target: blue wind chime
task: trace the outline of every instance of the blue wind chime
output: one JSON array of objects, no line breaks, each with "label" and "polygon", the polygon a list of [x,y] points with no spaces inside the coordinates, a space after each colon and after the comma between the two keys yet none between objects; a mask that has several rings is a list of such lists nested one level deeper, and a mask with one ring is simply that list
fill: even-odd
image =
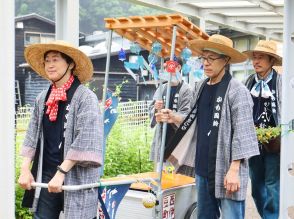
[{"label": "blue wind chime", "polygon": [[122,46],[118,54],[118,59],[123,62],[126,60],[126,54],[123,48],[123,37],[122,40]]},{"label": "blue wind chime", "polygon": [[184,63],[182,68],[182,72],[183,76],[187,76],[192,72],[193,72],[193,76],[196,80],[200,80],[203,79],[204,73],[202,64],[199,64],[199,60],[198,62],[197,60],[195,64],[195,60],[191,59],[192,55],[192,51],[187,47],[186,47],[182,50],[181,55],[181,57]]},{"label": "blue wind chime", "polygon": [[122,47],[118,54],[118,59],[123,62],[124,61],[126,60],[126,54],[123,48]]},{"label": "blue wind chime", "polygon": [[155,80],[159,80],[159,76],[156,67],[156,63],[158,62],[159,58],[160,57],[158,57],[162,49],[162,44],[160,42],[156,41],[152,44],[150,55],[149,53],[148,59],[149,65],[152,70],[151,72]]},{"label": "blue wind chime", "polygon": [[188,76],[191,71],[191,67],[192,66],[188,65],[187,61],[191,58],[192,54],[192,51],[187,47],[186,47],[182,50],[181,55],[181,57],[184,63],[182,67],[182,72],[183,76]]},{"label": "blue wind chime", "polygon": [[196,69],[193,73],[193,75],[196,80],[200,80],[203,79],[204,74],[203,65],[201,64],[200,68],[196,68]]}]

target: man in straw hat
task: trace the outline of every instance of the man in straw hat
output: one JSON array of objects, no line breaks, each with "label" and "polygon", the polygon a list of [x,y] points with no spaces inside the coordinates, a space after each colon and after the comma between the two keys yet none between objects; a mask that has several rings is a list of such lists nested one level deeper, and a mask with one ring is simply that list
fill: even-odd
[{"label": "man in straw hat", "polygon": [[[251,60],[256,73],[249,76],[245,83],[251,94],[254,103],[253,116],[255,126],[261,128],[275,127],[280,125],[281,117],[281,77],[273,68],[273,66],[281,66],[282,62],[282,58],[277,53],[277,46],[274,41],[260,40],[254,50],[250,50],[244,52]],[[261,155],[253,157],[249,160],[250,174],[252,186],[252,195],[259,213],[262,218],[273,218],[277,219],[279,216],[279,195],[280,173],[280,141],[270,141],[270,144],[259,144],[260,154]]]},{"label": "man in straw hat", "polygon": [[[253,102],[249,92],[243,84],[234,79],[226,69],[227,64],[242,62],[246,60],[246,56],[233,48],[233,42],[227,37],[220,35],[213,35],[207,40],[194,40],[190,42],[190,46],[200,51],[205,74],[208,78],[197,83],[195,87],[194,97],[191,104],[192,109],[189,114],[180,125],[171,144],[166,149],[167,154],[172,153],[166,158],[173,163],[179,172],[186,173],[196,174],[197,202],[197,219],[205,219],[220,218],[220,211],[223,218],[230,218],[239,219],[244,218],[245,212],[245,200],[249,175],[248,172],[248,159],[253,156],[259,154],[257,140],[252,115]],[[165,121],[173,120],[178,121],[170,110],[165,109],[166,113]]]},{"label": "man in straw hat", "polygon": [[[23,206],[32,208],[35,219],[47,218],[58,219],[60,212],[64,210],[65,218],[76,219],[92,219],[96,217],[98,201],[98,189],[64,192],[64,195],[61,189],[62,185],[74,185],[94,183],[99,180],[98,169],[101,165],[102,159],[102,131],[103,125],[96,95],[82,84],[91,79],[93,72],[92,62],[84,53],[69,44],[62,41],[58,41],[50,43],[31,45],[25,49],[25,59],[36,73],[51,82],[51,86],[36,98],[34,109],[32,113],[27,133],[23,144],[21,153],[24,158],[21,167],[21,173],[18,182],[21,187],[26,190],[23,201]],[[31,183],[35,181],[48,183],[48,189],[32,188]],[[30,163],[33,162],[32,168],[30,171]]]}]

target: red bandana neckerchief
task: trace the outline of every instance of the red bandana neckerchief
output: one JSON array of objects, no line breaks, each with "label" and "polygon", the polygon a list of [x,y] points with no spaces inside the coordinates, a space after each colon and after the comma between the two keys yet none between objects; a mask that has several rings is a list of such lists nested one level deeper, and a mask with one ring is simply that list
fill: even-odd
[{"label": "red bandana neckerchief", "polygon": [[67,99],[66,92],[71,86],[74,80],[74,76],[72,74],[71,76],[67,82],[61,87],[57,88],[55,84],[52,85],[51,92],[48,99],[46,103],[47,108],[48,107],[46,112],[47,116],[49,113],[49,120],[52,122],[56,121],[57,117],[58,109],[58,105],[59,101],[66,101]]}]

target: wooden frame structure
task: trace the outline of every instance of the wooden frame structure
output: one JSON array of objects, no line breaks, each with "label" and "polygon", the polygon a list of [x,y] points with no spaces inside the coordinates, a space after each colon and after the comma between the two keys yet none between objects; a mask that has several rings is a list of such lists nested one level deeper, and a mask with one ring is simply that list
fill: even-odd
[{"label": "wooden frame structure", "polygon": [[[162,45],[162,51],[159,55],[162,57],[168,57],[171,52],[172,37],[173,31],[173,26],[177,26],[177,31],[176,35],[177,39],[175,47],[175,55],[179,56],[181,52],[187,45],[190,40],[197,39],[207,39],[210,37],[205,32],[191,22],[185,17],[179,14],[165,14],[167,15],[145,16],[135,16],[116,18],[105,18],[105,26],[106,28],[114,31],[118,34],[127,39],[131,41],[136,42],[143,48],[149,51],[151,51],[152,43],[156,41],[160,42]],[[195,56],[199,54],[199,51],[193,49],[191,54]]]}]

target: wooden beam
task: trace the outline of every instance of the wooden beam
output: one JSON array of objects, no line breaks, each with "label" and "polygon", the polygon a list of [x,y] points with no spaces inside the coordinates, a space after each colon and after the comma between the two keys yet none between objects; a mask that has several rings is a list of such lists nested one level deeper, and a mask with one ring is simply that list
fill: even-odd
[{"label": "wooden beam", "polygon": [[[135,16],[116,18],[105,18],[106,27],[113,30],[123,37],[131,41],[136,42],[143,48],[150,51],[152,46],[153,42],[157,41],[161,43],[163,48],[159,56],[165,57],[170,55],[171,46],[172,30],[173,26],[177,25],[177,39],[175,49],[175,53],[178,57],[181,52],[186,46],[188,41],[196,39],[208,39],[209,36],[186,18],[181,15],[177,14],[172,14],[170,15],[144,16]],[[198,55],[200,51],[192,50],[192,53]]]}]

